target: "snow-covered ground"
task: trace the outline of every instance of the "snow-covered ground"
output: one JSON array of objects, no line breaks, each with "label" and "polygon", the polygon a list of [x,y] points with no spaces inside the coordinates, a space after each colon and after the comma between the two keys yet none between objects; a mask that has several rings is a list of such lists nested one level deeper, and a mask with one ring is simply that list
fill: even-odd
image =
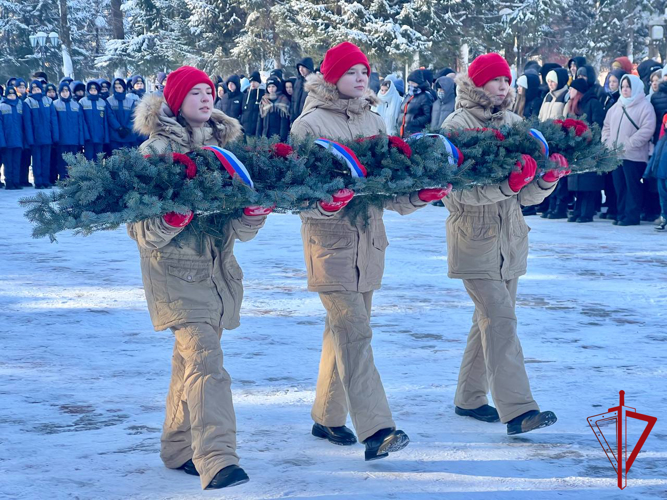
[{"label": "snow-covered ground", "polygon": [[[408,448],[383,460],[365,463],[362,446],[338,447],[310,436],[310,412],[317,372],[324,311],[316,294],[307,292],[298,216],[272,215],[254,242],[237,245],[237,257],[245,272],[246,295],[240,328],[222,334],[226,366],[231,374],[238,422],[238,451],[251,482],[227,491],[201,492],[198,478],[164,468],[159,458],[159,440],[170,371],[172,333],[153,331],[143,297],[137,249],[123,229],[86,237],[60,236],[58,244],[31,239],[29,226],[16,202],[31,191],[0,193],[0,499],[148,499],[387,498],[432,499],[667,498],[667,328],[667,237],[648,226],[619,228],[604,220],[582,225],[531,217],[531,252],[528,275],[520,280],[518,307],[519,329],[534,396],[543,409],[555,410],[560,420],[552,428],[509,438],[504,425],[483,423],[454,415],[452,400],[473,307],[460,281],[446,278],[445,208],[429,207],[405,218],[389,212],[385,217],[390,242],[384,286],[374,297],[374,352],[397,423],[412,439]],[[585,419],[617,405],[620,389],[626,390],[626,404],[659,420],[630,472],[626,491],[617,489],[614,472]],[[634,444],[644,425],[631,424],[630,445]]]}]

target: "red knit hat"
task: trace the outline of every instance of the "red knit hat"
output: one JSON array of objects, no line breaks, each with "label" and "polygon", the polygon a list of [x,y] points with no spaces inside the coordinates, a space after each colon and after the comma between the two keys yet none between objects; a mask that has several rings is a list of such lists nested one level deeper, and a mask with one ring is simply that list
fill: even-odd
[{"label": "red knit hat", "polygon": [[367,57],[355,44],[348,42],[343,42],[327,51],[321,65],[320,70],[324,77],[325,81],[334,84],[353,66],[357,64],[362,64],[366,66],[369,76],[371,71]]},{"label": "red knit hat", "polygon": [[478,57],[471,63],[468,69],[468,75],[477,87],[482,87],[487,83],[492,80],[499,77],[508,77],[511,85],[512,81],[512,76],[510,67],[505,59],[497,53],[490,53]]},{"label": "red knit hat", "polygon": [[203,83],[209,85],[213,91],[215,88],[212,82],[205,72],[190,66],[182,66],[168,75],[167,81],[163,93],[165,99],[172,112],[176,115],[178,114],[183,101],[191,89],[198,84]]}]

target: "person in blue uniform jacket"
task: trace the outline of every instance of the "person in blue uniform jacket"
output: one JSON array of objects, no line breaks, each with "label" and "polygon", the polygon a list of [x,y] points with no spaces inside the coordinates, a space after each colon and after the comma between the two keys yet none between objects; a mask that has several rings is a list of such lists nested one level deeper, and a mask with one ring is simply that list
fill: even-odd
[{"label": "person in blue uniform jacket", "polygon": [[107,115],[111,149],[111,151],[125,147],[130,148],[135,145],[137,138],[133,130],[134,114],[135,107],[139,104],[140,99],[136,94],[127,92],[126,82],[121,78],[116,78],[113,82],[112,86],[113,94],[107,99],[108,111]]},{"label": "person in blue uniform jacket", "polygon": [[24,100],[24,115],[32,132],[32,143],[31,147],[33,175],[36,189],[47,189],[53,187],[49,181],[50,173],[51,151],[52,145],[58,142],[58,125],[52,100],[44,94],[43,83],[39,80],[32,80],[31,85],[31,95]]},{"label": "person in blue uniform jacket", "polygon": [[59,97],[54,103],[54,107],[57,119],[59,132],[59,141],[56,148],[57,162],[57,172],[60,180],[68,178],[67,164],[63,157],[64,154],[69,153],[75,154],[81,151],[85,140],[85,126],[82,106],[74,100],[68,83],[61,83],[59,87]]},{"label": "person in blue uniform jacket", "polygon": [[24,113],[24,103],[20,100],[16,89],[12,86],[8,86],[5,90],[5,94],[0,106],[0,120],[2,124],[3,146],[3,150],[2,155],[5,168],[5,188],[9,190],[22,189],[20,178],[21,157],[24,146],[30,147],[31,141],[31,130],[28,129]]},{"label": "person in blue uniform jacket", "polygon": [[109,142],[109,137],[107,119],[108,104],[99,95],[101,88],[97,81],[89,81],[86,88],[87,92],[86,97],[82,98],[79,102],[83,110],[85,126],[84,132],[85,142],[84,149],[85,157],[90,160],[96,159],[98,154],[102,153],[104,144]]}]

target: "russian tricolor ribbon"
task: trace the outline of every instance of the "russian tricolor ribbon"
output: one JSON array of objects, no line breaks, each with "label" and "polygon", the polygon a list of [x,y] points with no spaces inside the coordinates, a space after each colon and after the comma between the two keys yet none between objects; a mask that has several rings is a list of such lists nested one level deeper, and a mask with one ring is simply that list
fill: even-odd
[{"label": "russian tricolor ribbon", "polygon": [[419,139],[423,137],[427,137],[436,138],[440,139],[443,143],[448,153],[448,160],[451,165],[461,166],[464,161],[464,157],[461,151],[448,139],[444,136],[440,134],[430,133],[415,133],[410,136],[410,139]]},{"label": "russian tricolor ribbon", "polygon": [[231,152],[222,148],[215,146],[206,146],[201,149],[213,152],[222,165],[232,178],[237,174],[241,181],[252,188],[254,188],[254,184],[248,171],[241,161]]},{"label": "russian tricolor ribbon", "polygon": [[336,157],[344,161],[350,170],[352,177],[358,178],[367,176],[367,171],[352,150],[343,145],[325,138],[319,138],[314,143],[330,151]]},{"label": "russian tricolor ribbon", "polygon": [[548,143],[546,140],[544,136],[539,130],[535,129],[530,129],[530,135],[534,138],[540,143],[542,147],[542,151],[545,156],[549,157],[549,148]]}]

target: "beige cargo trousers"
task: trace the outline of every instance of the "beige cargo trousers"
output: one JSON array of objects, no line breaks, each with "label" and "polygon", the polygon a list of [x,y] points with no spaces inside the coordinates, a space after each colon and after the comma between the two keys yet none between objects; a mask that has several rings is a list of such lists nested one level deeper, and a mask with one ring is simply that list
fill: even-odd
[{"label": "beige cargo trousers", "polygon": [[231,378],[223,366],[223,354],[220,342],[222,330],[206,323],[190,323],[171,328],[176,338],[172,360],[172,375],[166,405],[166,414],[161,441],[161,459],[168,468],[178,468],[191,458],[200,476],[202,488],[206,487],[221,469],[230,465],[238,465],[239,459],[236,453],[236,422],[231,389]]},{"label": "beige cargo trousers", "polygon": [[385,428],[396,429],[379,373],[375,365],[371,346],[372,332],[370,321],[373,291],[363,292],[320,292],[319,296],[327,312],[315,399],[311,414],[315,422],[327,427],[335,427],[344,426],[349,412],[357,435],[358,440],[362,442],[379,430]]},{"label": "beige cargo trousers", "polygon": [[490,390],[501,420],[504,423],[530,410],[539,410],[538,404],[534,401],[525,367],[523,353],[517,333],[517,320],[515,312],[518,278],[506,281],[482,279],[464,279],[463,283],[475,306],[472,326],[469,333],[460,369],[454,404],[464,409],[475,409],[488,403],[487,394]]}]

